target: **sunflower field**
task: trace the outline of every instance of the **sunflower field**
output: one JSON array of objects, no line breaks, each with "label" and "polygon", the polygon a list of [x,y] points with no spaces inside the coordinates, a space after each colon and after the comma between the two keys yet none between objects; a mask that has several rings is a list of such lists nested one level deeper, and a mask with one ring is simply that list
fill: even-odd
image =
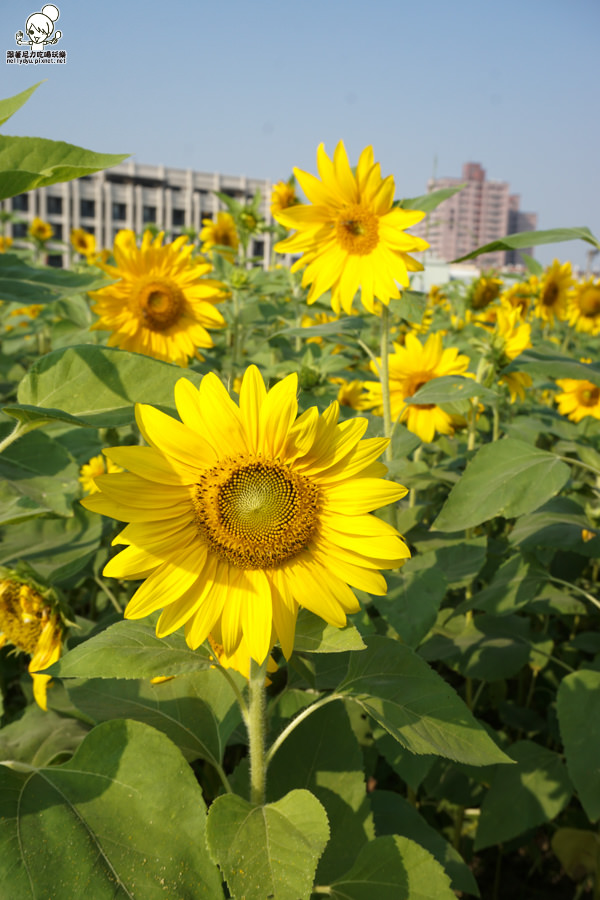
[{"label": "sunflower field", "polygon": [[[0,885],[10,900],[152,899],[395,900],[600,898],[600,599],[597,588],[600,557],[600,278],[576,275],[566,258],[544,268],[528,255],[519,273],[485,272],[420,291],[410,279],[427,265],[427,242],[410,231],[450,195],[448,190],[400,201],[369,146],[351,162],[341,141],[331,154],[317,148],[317,175],[299,170],[272,190],[270,225],[261,214],[261,197],[245,205],[223,195],[220,215],[175,238],[150,226],[142,235],[122,229],[109,249],[81,229],[70,234],[72,266],[57,270],[46,263],[52,227],[38,218],[14,245],[3,227],[16,216],[8,203],[0,213],[0,416]],[[124,159],[42,139],[0,136],[0,199],[97,172]],[[599,250],[600,242],[585,227],[512,235],[469,255],[578,239]],[[270,232],[276,241],[270,267],[248,254],[252,237]],[[25,102],[34,88],[0,102],[0,125]]]}]

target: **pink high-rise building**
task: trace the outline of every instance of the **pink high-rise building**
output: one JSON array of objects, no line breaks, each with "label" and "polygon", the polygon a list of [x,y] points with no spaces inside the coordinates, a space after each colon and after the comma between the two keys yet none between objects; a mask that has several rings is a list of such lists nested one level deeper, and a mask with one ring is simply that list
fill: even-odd
[{"label": "pink high-rise building", "polygon": [[[524,213],[519,210],[519,195],[510,195],[508,182],[486,180],[486,172],[479,163],[470,162],[463,165],[462,178],[448,177],[430,179],[427,188],[429,193],[437,190],[465,184],[463,189],[446,200],[411,231],[429,241],[431,249],[427,252],[435,258],[448,261],[461,257],[478,247],[518,231],[532,230],[536,227],[537,215],[530,213]],[[518,263],[518,251],[485,253],[472,261],[481,269],[500,268],[505,265]]]}]

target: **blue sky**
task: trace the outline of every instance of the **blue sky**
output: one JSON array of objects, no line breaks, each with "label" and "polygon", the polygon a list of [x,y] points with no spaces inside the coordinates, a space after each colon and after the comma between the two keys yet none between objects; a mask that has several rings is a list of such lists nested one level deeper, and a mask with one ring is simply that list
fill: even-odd
[{"label": "blue sky", "polygon": [[[410,2],[403,0],[305,0],[294,3],[270,0],[215,2],[112,0],[96,3],[57,0],[62,49],[68,51],[66,66],[8,66],[1,57],[15,46],[14,35],[44,0],[18,1],[4,6],[0,31],[1,96],[11,96],[46,76],[47,81],[4,128],[4,133],[60,139],[101,152],[130,152],[140,162],[276,179],[287,178],[294,165],[314,172],[316,148],[322,140],[330,153],[341,137],[354,164],[363,146],[371,143],[384,173],[395,175],[397,197],[423,194],[437,158],[437,174],[460,176],[463,161],[480,161],[490,178],[508,181],[524,210],[538,212],[538,228],[586,225],[600,235],[599,116],[597,90],[597,37],[600,32],[599,0],[506,0],[501,4],[480,0]],[[588,245],[576,242],[537,249],[536,257],[546,264],[556,255],[584,265]]]}]

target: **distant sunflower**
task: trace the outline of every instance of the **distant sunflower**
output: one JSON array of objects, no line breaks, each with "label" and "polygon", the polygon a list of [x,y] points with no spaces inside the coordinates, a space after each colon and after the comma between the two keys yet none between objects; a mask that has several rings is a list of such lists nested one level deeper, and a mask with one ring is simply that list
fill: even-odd
[{"label": "distant sunflower", "polygon": [[289,182],[280,181],[273,186],[272,191],[270,208],[273,215],[299,203],[296,193],[294,185]]},{"label": "distant sunflower", "polygon": [[[405,398],[413,396],[423,385],[436,378],[446,375],[465,374],[470,361],[468,357],[459,353],[457,348],[443,348],[442,336],[439,332],[430,335],[423,346],[413,333],[406,333],[405,346],[394,343],[394,353],[389,356],[389,381],[392,419],[405,423],[407,428],[426,442],[432,442],[436,433],[451,434],[458,423],[455,417],[433,404],[415,405],[405,403]],[[381,383],[370,382],[365,385],[370,406],[377,412],[382,411],[382,394]],[[371,362],[371,368],[376,375],[376,367]]]},{"label": "distant sunflower", "polygon": [[199,237],[202,244],[202,252],[206,253],[210,251],[215,247],[221,247],[230,248],[231,254],[223,254],[232,260],[239,247],[239,238],[233,217],[228,212],[218,212],[216,220],[207,218],[202,220],[203,228],[201,229]]},{"label": "distant sunflower", "polygon": [[497,277],[489,274],[482,275],[471,284],[468,294],[468,300],[471,308],[477,310],[483,309],[496,300],[499,296],[503,286],[503,280]]},{"label": "distant sunflower", "polygon": [[538,291],[534,311],[535,316],[552,325],[556,319],[562,320],[566,318],[567,302],[569,291],[573,281],[570,261],[561,265],[558,260],[554,260],[551,266],[547,268],[544,274],[538,282]]},{"label": "distant sunflower", "polygon": [[555,381],[563,392],[556,395],[555,399],[558,405],[559,413],[566,416],[574,422],[579,422],[585,417],[590,416],[600,420],[600,387],[587,380],[561,379]]},{"label": "distant sunflower", "polygon": [[600,280],[592,277],[576,285],[568,301],[568,320],[570,325],[574,326],[577,331],[587,333],[595,336],[600,333]]},{"label": "distant sunflower", "polygon": [[381,478],[387,468],[376,461],[388,442],[380,438],[361,440],[368,423],[357,418],[337,424],[339,407],[335,402],[321,415],[313,407],[297,418],[297,375],[288,376],[267,392],[258,368],[250,366],[243,377],[238,407],[215,374],[205,375],[198,390],[186,379],[178,380],[174,396],[182,423],[149,406],[136,404],[136,421],[149,447],[118,447],[104,452],[130,472],[97,477],[99,492],[81,501],[86,508],[130,523],[114,541],[129,545],[103,569],[108,577],[145,579],[124,610],[127,618],[140,619],[162,608],[156,634],[166,636],[185,624],[186,643],[195,649],[211,635],[230,659],[245,640],[250,655],[261,664],[277,639],[286,658],[292,654],[298,606],[303,606],[336,627],[344,627],[347,614],[358,611],[359,604],[349,585],[376,595],[387,589],[379,569],[400,567],[411,554],[394,528],[368,512],[403,497],[407,489]]},{"label": "distant sunflower", "polygon": [[503,304],[519,309],[520,318],[524,319],[527,315],[532,299],[534,288],[531,281],[519,282],[512,285],[502,292],[500,299]]},{"label": "distant sunflower", "polygon": [[355,173],[350,167],[344,144],[340,140],[330,161],[322,143],[317,150],[317,162],[321,181],[311,174],[294,168],[294,173],[311,204],[296,205],[274,214],[274,218],[287,228],[296,229],[296,233],[278,243],[275,248],[280,253],[304,254],[292,266],[292,271],[303,270],[302,286],[311,285],[307,303],[314,303],[326,290],[331,290],[333,311],[350,313],[355,294],[360,288],[362,305],[373,313],[375,297],[387,305],[391,299],[400,297],[399,285],[409,285],[408,272],[421,270],[423,266],[408,255],[408,251],[421,251],[429,246],[425,240],[405,233],[406,229],[422,220],[426,213],[393,207],[395,186],[392,175],[382,180],[379,163],[374,163],[373,150],[370,146],[362,151]]},{"label": "distant sunflower", "polygon": [[101,318],[92,328],[112,332],[107,344],[186,366],[190,357],[197,355],[197,348],[213,347],[213,341],[206,328],[222,328],[226,322],[214,305],[225,299],[224,287],[218,282],[204,277],[212,268],[209,264],[192,261],[193,246],[184,235],[162,247],[163,232],[154,237],[150,231],[144,233],[141,248],[137,247],[134,231],[121,229],[115,238],[114,247],[115,267],[98,261],[98,266],[118,282],[89,294],[95,302],[92,310]]},{"label": "distant sunflower", "polygon": [[0,235],[0,253],[4,253],[12,247],[13,241],[12,237],[4,236]]},{"label": "distant sunflower", "polygon": [[72,229],[70,237],[71,244],[76,251],[91,261],[96,255],[96,245],[95,236],[87,232],[81,228],[76,229]]},{"label": "distant sunflower", "polygon": [[44,243],[51,239],[54,234],[54,230],[50,224],[38,217],[35,217],[32,221],[28,229],[29,236],[40,242]]},{"label": "distant sunflower", "polygon": [[78,479],[82,486],[82,488],[86,494],[96,493],[99,489],[96,485],[95,480],[96,477],[107,473],[114,473],[123,471],[122,467],[116,465],[110,460],[100,454],[93,457],[85,464],[80,468],[80,474]]}]

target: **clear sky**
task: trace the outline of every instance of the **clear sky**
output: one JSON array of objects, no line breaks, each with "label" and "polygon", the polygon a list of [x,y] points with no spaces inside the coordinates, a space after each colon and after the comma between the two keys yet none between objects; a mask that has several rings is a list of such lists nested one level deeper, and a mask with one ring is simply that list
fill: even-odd
[{"label": "clear sky", "polygon": [[[480,161],[490,178],[509,181],[511,192],[521,194],[521,209],[538,213],[538,229],[586,225],[600,236],[600,124],[597,71],[600,0],[430,0],[426,3],[403,0],[254,0],[195,0],[119,0],[55,0],[61,14],[56,26],[64,34],[56,48],[67,50],[67,65],[6,65],[6,49],[16,49],[15,34],[45,0],[16,0],[4,4],[0,29],[1,96],[11,96],[45,77],[47,81],[3,129],[4,133],[60,139],[100,152],[130,152],[139,162],[279,180],[288,177],[293,166],[316,172],[315,149],[322,140],[330,154],[341,137],[354,165],[363,146],[371,143],[385,175],[394,174],[397,197],[422,195],[437,159],[437,175],[460,176],[463,161]],[[580,241],[537,249],[536,257],[547,264],[555,255],[584,265],[588,246]]]}]

